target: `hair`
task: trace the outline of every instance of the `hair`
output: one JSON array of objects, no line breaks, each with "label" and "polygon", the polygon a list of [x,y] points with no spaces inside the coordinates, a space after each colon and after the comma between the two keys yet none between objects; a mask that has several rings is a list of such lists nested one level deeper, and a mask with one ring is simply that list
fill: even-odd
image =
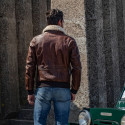
[{"label": "hair", "polygon": [[61,10],[57,9],[53,9],[51,10],[50,10],[46,12],[47,24],[50,25],[58,25],[59,20],[61,20],[62,23],[63,19],[63,12]]}]

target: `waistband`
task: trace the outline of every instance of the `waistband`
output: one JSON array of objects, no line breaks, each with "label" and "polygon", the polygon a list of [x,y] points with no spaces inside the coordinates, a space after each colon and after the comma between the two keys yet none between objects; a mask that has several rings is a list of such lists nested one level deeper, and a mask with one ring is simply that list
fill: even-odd
[{"label": "waistband", "polygon": [[66,82],[62,82],[52,81],[40,81],[37,85],[36,87],[38,88],[39,87],[55,87],[66,88],[70,88],[70,83]]}]

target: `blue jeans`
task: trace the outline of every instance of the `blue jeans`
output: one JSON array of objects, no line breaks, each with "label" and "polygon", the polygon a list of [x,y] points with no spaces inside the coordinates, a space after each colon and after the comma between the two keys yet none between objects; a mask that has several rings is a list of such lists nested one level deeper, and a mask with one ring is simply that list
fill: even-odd
[{"label": "blue jeans", "polygon": [[71,96],[70,89],[68,88],[59,88],[47,87],[43,87],[41,88],[37,88],[36,92],[35,93],[35,97],[34,114],[34,125],[46,125],[47,115],[48,115],[51,108],[51,101],[53,101],[55,116],[56,125],[68,125],[68,121],[70,108]]}]

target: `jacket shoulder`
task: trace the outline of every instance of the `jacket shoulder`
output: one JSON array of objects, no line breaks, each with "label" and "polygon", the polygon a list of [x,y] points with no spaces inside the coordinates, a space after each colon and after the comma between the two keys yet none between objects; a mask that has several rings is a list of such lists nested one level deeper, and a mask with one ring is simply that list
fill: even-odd
[{"label": "jacket shoulder", "polygon": [[65,35],[68,40],[70,41],[74,41],[76,40],[72,37],[66,34],[67,35]]},{"label": "jacket shoulder", "polygon": [[71,47],[75,45],[76,47],[77,45],[76,40],[72,37],[68,35],[66,35],[66,41],[68,42],[68,46]]},{"label": "jacket shoulder", "polygon": [[36,36],[31,40],[30,45],[31,47],[35,46],[39,43],[43,36],[43,34],[41,34]]}]

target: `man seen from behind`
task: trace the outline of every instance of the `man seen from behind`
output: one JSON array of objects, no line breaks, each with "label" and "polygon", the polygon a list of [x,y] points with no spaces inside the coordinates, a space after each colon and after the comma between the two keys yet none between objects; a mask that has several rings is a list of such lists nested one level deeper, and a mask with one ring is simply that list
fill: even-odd
[{"label": "man seen from behind", "polygon": [[[56,125],[68,125],[68,121],[70,108],[70,102],[75,100],[75,96],[78,90],[80,85],[81,75],[81,65],[79,51],[75,40],[71,37],[67,35],[66,34],[63,28],[63,12],[57,9],[52,9],[46,13],[48,26],[43,30],[42,34],[39,35],[33,38],[30,44],[29,48],[26,62],[25,83],[26,89],[28,92],[28,98],[27,98],[30,105],[34,105],[34,125],[46,125],[46,122],[47,116],[51,108],[51,102],[53,102],[55,117],[55,119]],[[37,76],[36,89],[34,94],[34,83],[35,73],[37,70]],[[71,87],[70,84],[70,77],[72,74],[72,78]]]}]

